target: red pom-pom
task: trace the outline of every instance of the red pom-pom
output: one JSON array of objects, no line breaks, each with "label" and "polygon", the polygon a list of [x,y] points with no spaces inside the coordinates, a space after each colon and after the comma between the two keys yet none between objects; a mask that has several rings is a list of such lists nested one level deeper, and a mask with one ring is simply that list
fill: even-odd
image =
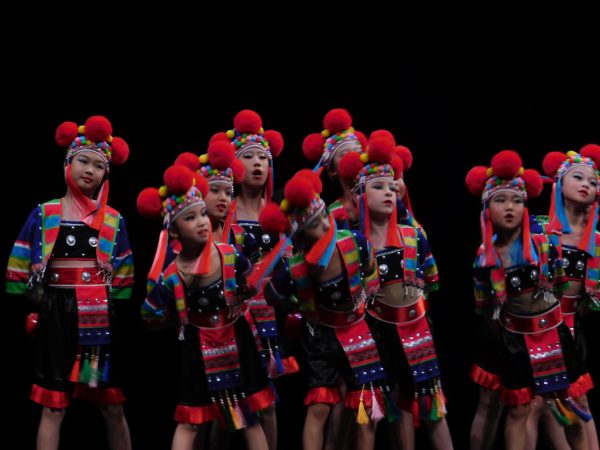
[{"label": "red pom-pom", "polygon": [[111,164],[116,165],[120,165],[126,162],[129,156],[129,147],[125,140],[119,137],[113,137],[112,141],[111,146],[112,151]]},{"label": "red pom-pom", "polygon": [[330,110],[325,116],[323,120],[323,124],[324,128],[328,130],[332,134],[340,132],[345,130],[351,127],[352,123],[352,118],[350,114],[346,109],[339,108]]},{"label": "red pom-pom", "polygon": [[263,207],[259,216],[259,222],[263,230],[269,233],[275,234],[284,233],[289,229],[289,221],[286,215],[283,213],[278,205],[274,203],[269,203]]},{"label": "red pom-pom", "polygon": [[162,209],[162,199],[157,188],[149,187],[142,190],[138,196],[136,202],[139,213],[143,216],[147,218],[153,218],[160,217]]},{"label": "red pom-pom", "polygon": [[369,142],[368,152],[369,162],[375,162],[383,164],[389,163],[394,155],[394,145],[392,141],[387,138],[378,138],[370,141]]},{"label": "red pom-pom", "polygon": [[298,177],[292,177],[286,184],[284,190],[285,197],[292,206],[298,208],[303,209],[307,207],[315,196],[315,191],[312,183],[310,180],[302,179]]},{"label": "red pom-pom", "polygon": [[544,172],[547,176],[553,177],[556,173],[560,167],[568,158],[566,154],[561,152],[554,151],[548,153],[544,158],[542,164],[542,168]]},{"label": "red pom-pom", "polygon": [[487,179],[489,178],[487,174],[487,168],[484,166],[475,166],[468,172],[466,176],[465,181],[467,188],[472,195],[479,196],[483,193]]},{"label": "red pom-pom", "polygon": [[397,179],[402,177],[403,176],[404,168],[404,164],[402,159],[398,156],[394,156],[389,163],[394,171],[394,178]]},{"label": "red pom-pom", "polygon": [[197,155],[191,152],[184,152],[179,154],[175,160],[174,165],[180,165],[184,166],[193,171],[199,170],[200,163],[199,159]]},{"label": "red pom-pom", "polygon": [[400,157],[402,159],[404,170],[409,170],[412,165],[413,159],[412,153],[409,148],[406,147],[401,145],[399,145],[395,147],[395,151],[396,155]]},{"label": "red pom-pom", "polygon": [[234,129],[240,133],[258,134],[259,130],[262,126],[262,120],[258,113],[254,111],[250,110],[241,110],[234,118]]},{"label": "red pom-pom", "polygon": [[596,144],[587,144],[581,148],[579,153],[584,156],[590,158],[595,162],[596,168],[600,169],[600,146]]},{"label": "red pom-pom", "polygon": [[85,137],[95,143],[106,141],[112,133],[112,125],[106,117],[102,116],[93,116],[88,118],[84,125],[85,127]]},{"label": "red pom-pom", "polygon": [[203,198],[207,196],[209,189],[209,184],[207,179],[199,175],[195,177],[196,188],[197,187],[201,193]]},{"label": "red pom-pom", "polygon": [[319,175],[315,172],[309,169],[302,169],[296,173],[293,177],[299,177],[300,179],[309,181],[313,187],[314,191],[319,194],[322,192],[323,186],[322,181]]},{"label": "red pom-pom", "polygon": [[217,132],[210,138],[209,142],[209,146],[213,143],[219,141],[223,141],[230,142],[231,140],[227,137],[227,133],[225,132]]},{"label": "red pom-pom", "polygon": [[302,150],[304,155],[308,160],[313,162],[318,161],[321,157],[323,153],[323,146],[325,142],[325,138],[319,133],[312,133],[305,137],[302,144]]},{"label": "red pom-pom", "polygon": [[495,155],[492,159],[491,164],[493,175],[499,177],[500,179],[507,180],[515,178],[522,166],[522,161],[517,152],[510,150],[503,150]]},{"label": "red pom-pom", "polygon": [[543,180],[540,174],[536,170],[532,169],[526,169],[521,176],[526,185],[527,195],[528,193],[528,198],[534,198],[538,197],[541,193],[543,189]]},{"label": "red pom-pom", "polygon": [[230,142],[218,141],[211,144],[208,149],[208,159],[210,166],[216,169],[220,170],[224,170],[228,168],[232,165],[234,160],[236,160],[235,155],[235,150]]},{"label": "red pom-pom", "polygon": [[181,195],[187,192],[193,184],[193,181],[195,177],[193,172],[185,166],[177,165],[173,165],[166,169],[163,176],[163,179],[170,193],[177,195]]},{"label": "red pom-pom", "polygon": [[283,137],[280,132],[273,130],[268,130],[263,133],[263,137],[266,139],[269,144],[271,154],[273,158],[278,157],[283,149],[284,143]]},{"label": "red pom-pom", "polygon": [[78,127],[76,123],[69,121],[64,122],[56,129],[55,138],[56,143],[61,147],[68,147],[71,143],[78,135]]},{"label": "red pom-pom", "polygon": [[355,135],[360,144],[362,150],[365,151],[368,145],[368,140],[366,136],[363,132],[355,130]]},{"label": "red pom-pom", "polygon": [[341,178],[348,180],[353,180],[364,166],[364,164],[360,158],[360,153],[356,152],[349,152],[344,155],[340,160],[338,166],[338,172]]},{"label": "red pom-pom", "polygon": [[245,167],[241,161],[237,159],[236,158],[231,167],[233,172],[234,178],[234,182],[236,183],[240,183],[244,180],[245,176]]},{"label": "red pom-pom", "polygon": [[395,139],[393,135],[390,131],[384,129],[380,129],[372,132],[369,137],[369,141],[371,141],[375,139],[386,139],[391,141],[393,146],[397,145],[396,144]]}]

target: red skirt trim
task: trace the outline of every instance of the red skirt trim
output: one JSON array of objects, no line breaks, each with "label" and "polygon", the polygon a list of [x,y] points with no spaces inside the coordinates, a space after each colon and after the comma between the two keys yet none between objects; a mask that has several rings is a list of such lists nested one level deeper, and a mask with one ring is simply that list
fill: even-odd
[{"label": "red skirt trim", "polygon": [[100,405],[121,404],[125,402],[125,397],[121,389],[116,387],[106,388],[90,388],[89,386],[81,384],[77,384],[73,393],[73,397],[81,400]]},{"label": "red skirt trim", "polygon": [[283,375],[286,375],[294,373],[299,372],[300,369],[297,361],[295,357],[293,356],[289,356],[291,357],[282,358],[282,362],[284,370]]},{"label": "red skirt trim", "polygon": [[273,390],[270,386],[264,387],[264,389],[246,397],[247,404],[250,410],[254,412],[262,410],[270,406],[275,402],[276,398],[275,394]]},{"label": "red skirt trim", "polygon": [[70,402],[68,394],[66,392],[49,390],[33,383],[30,398],[32,401],[48,408],[63,409],[69,406]]},{"label": "red skirt trim", "polygon": [[341,394],[338,386],[332,387],[318,387],[310,389],[307,393],[304,400],[304,405],[309,406],[315,404],[321,403],[334,405],[341,402]]},{"label": "red skirt trim", "polygon": [[533,391],[530,387],[526,387],[519,389],[511,389],[501,386],[500,390],[501,394],[501,398],[505,405],[510,406],[515,406],[527,404],[533,399],[534,395]]},{"label": "red skirt trim", "polygon": [[[361,391],[348,391],[345,397],[344,406],[351,409],[358,410],[360,402]],[[372,391],[369,389],[365,389],[363,393],[363,403],[365,407],[371,407],[373,402],[372,399]],[[384,404],[383,395],[380,388],[374,389],[376,398],[382,409]]]},{"label": "red skirt trim", "polygon": [[500,376],[491,372],[487,371],[476,364],[473,364],[470,371],[470,377],[475,383],[484,388],[496,391],[500,389]]},{"label": "red skirt trim", "polygon": [[592,379],[589,373],[584,373],[586,374],[580,376],[576,381],[569,386],[568,391],[568,395],[574,398],[580,397],[586,394],[590,390],[594,387]]},{"label": "red skirt trim", "polygon": [[216,408],[213,404],[205,406],[198,406],[196,407],[178,404],[175,413],[175,422],[181,423],[200,424],[210,422],[220,417]]}]

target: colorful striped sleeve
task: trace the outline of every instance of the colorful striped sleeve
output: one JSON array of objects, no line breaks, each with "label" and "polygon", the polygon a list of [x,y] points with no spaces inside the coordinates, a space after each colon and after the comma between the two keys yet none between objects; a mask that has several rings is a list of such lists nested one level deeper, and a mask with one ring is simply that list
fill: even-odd
[{"label": "colorful striped sleeve", "polygon": [[116,240],[116,244],[113,249],[112,261],[113,265],[113,276],[111,290],[111,298],[118,299],[129,299],[132,294],[132,290],[134,282],[134,270],[133,257],[124,220],[120,215],[118,230]]},{"label": "colorful striped sleeve", "polygon": [[417,228],[417,243],[419,263],[419,268],[417,276],[423,276],[424,282],[424,290],[425,296],[439,289],[439,276],[436,262],[432,253],[431,247],[427,239],[420,229]]},{"label": "colorful striped sleeve", "polygon": [[141,315],[144,322],[149,328],[161,328],[167,326],[176,315],[174,311],[174,297],[172,284],[170,279],[161,274],[154,289],[149,293],[141,307]]},{"label": "colorful striped sleeve", "polygon": [[27,220],[21,230],[12,248],[9,258],[6,275],[6,292],[13,294],[25,294],[28,288],[27,285],[31,271],[31,266],[36,257],[41,260],[41,250],[36,250],[34,246],[36,242],[41,243],[41,209],[38,205],[30,214]]}]

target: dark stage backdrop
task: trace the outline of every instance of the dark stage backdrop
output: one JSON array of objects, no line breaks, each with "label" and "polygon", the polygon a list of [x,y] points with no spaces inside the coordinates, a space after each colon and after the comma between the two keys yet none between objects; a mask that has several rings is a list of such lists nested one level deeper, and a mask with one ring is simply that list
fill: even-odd
[{"label": "dark stage backdrop", "polygon": [[[477,390],[467,377],[473,351],[471,265],[479,241],[479,200],[468,195],[463,182],[466,172],[475,164],[488,164],[493,153],[506,148],[521,152],[526,167],[541,168],[541,159],[547,151],[576,149],[589,142],[600,143],[600,92],[597,76],[585,55],[569,48],[556,59],[555,48],[542,50],[535,39],[525,44],[500,28],[473,27],[451,39],[444,33],[453,31],[448,26],[435,34],[435,44],[424,44],[423,51],[405,53],[396,49],[373,47],[361,47],[345,67],[333,65],[331,72],[320,58],[299,51],[286,64],[274,66],[247,82],[231,78],[234,62],[214,65],[209,57],[188,65],[184,56],[171,49],[140,50],[138,59],[124,59],[119,67],[110,67],[102,77],[92,69],[78,72],[75,80],[70,68],[34,66],[26,55],[17,55],[7,90],[13,89],[17,99],[3,103],[4,114],[2,182],[5,204],[0,255],[6,262],[12,243],[31,209],[39,202],[64,195],[62,164],[64,153],[53,142],[55,127],[65,119],[82,123],[89,115],[104,114],[112,121],[115,134],[127,139],[132,153],[126,165],[112,170],[110,203],[125,216],[135,257],[136,283],[133,299],[119,306],[125,350],[125,374],[126,410],[135,449],[168,449],[174,428],[173,414],[176,400],[175,332],[168,331],[153,333],[144,330],[138,310],[144,298],[145,276],[151,262],[160,226],[139,218],[134,203],[141,188],[160,185],[163,169],[182,151],[204,152],[211,134],[231,128],[233,116],[241,109],[254,109],[262,115],[265,127],[282,131],[286,148],[275,162],[276,185],[280,188],[296,169],[311,166],[301,155],[301,142],[308,133],[322,130],[322,117],[330,108],[345,107],[352,113],[355,127],[367,133],[382,127],[393,132],[398,142],[413,150],[414,165],[405,175],[417,219],[426,227],[440,271],[441,289],[430,301],[449,404],[448,419],[457,450],[468,448],[469,425],[477,403]],[[27,400],[31,381],[32,341],[25,335],[23,325],[28,306],[24,299],[3,295],[2,355],[4,420],[1,426],[23,441],[16,448],[33,448],[40,410]],[[302,405],[303,380],[298,376],[279,381],[280,449],[300,449],[304,409]],[[94,409],[76,402],[69,410],[63,428],[63,449],[98,449],[106,447],[100,414]],[[600,319],[597,315],[588,319],[591,367],[596,384],[600,383],[598,343]],[[549,203],[549,192],[529,206],[532,212],[545,213]],[[590,397],[595,416],[600,418],[600,399],[595,391]],[[64,73],[60,79],[38,75],[36,71]],[[419,448],[429,448],[423,432],[419,430]],[[377,446],[386,448],[383,430]],[[135,54],[135,46],[124,49]]]}]

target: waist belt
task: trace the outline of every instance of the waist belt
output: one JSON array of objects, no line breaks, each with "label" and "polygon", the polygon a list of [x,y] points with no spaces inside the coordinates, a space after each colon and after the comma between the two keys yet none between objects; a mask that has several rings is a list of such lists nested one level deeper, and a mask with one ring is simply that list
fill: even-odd
[{"label": "waist belt", "polygon": [[324,309],[321,305],[317,305],[317,313],[318,321],[323,325],[330,327],[344,327],[356,322],[364,317],[365,313],[365,304],[363,301],[355,310],[343,312],[341,311],[335,311]]},{"label": "waist belt", "polygon": [[543,313],[532,316],[523,316],[503,311],[501,319],[504,326],[507,330],[523,334],[536,333],[557,327],[563,321],[561,311],[560,305],[558,304],[551,309]]},{"label": "waist belt", "polygon": [[422,295],[416,302],[411,305],[403,306],[392,306],[381,301],[376,298],[372,301],[367,310],[373,317],[383,321],[397,324],[410,322],[423,316],[426,311],[426,306],[424,297]]},{"label": "waist belt", "polygon": [[58,287],[62,286],[95,285],[105,285],[107,284],[100,272],[99,267],[75,268],[60,268],[48,267],[47,279],[48,286]]}]

